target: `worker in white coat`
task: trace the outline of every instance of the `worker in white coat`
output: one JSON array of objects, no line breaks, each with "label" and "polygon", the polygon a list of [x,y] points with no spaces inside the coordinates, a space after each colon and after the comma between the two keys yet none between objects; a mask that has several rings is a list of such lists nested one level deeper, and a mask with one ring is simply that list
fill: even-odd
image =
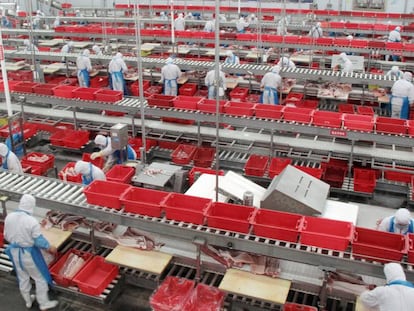
[{"label": "worker in white coat", "polygon": [[56,16],[56,17],[53,23],[53,28],[55,28],[61,25],[61,23],[60,16]]},{"label": "worker in white coat", "polygon": [[89,56],[90,56],[90,52],[88,49],[84,49],[81,55],[78,56],[76,61],[78,82],[80,87],[89,87],[90,85],[90,79],[89,72],[92,71],[92,67],[91,62]]},{"label": "worker in white coat", "polygon": [[360,300],[363,305],[371,310],[386,311],[409,311],[413,310],[414,302],[414,285],[406,280],[406,276],[402,267],[399,263],[388,263],[384,265],[384,272],[386,279],[386,285],[377,287],[372,290],[367,290],[360,295]]},{"label": "worker in white coat", "polygon": [[177,80],[181,77],[182,73],[179,67],[176,65],[171,57],[169,57],[166,62],[166,65],[163,66],[161,70],[161,78],[160,82],[164,84],[164,95],[167,95],[176,96],[178,92],[178,87]]},{"label": "worker in white coat", "polygon": [[240,17],[238,21],[236,23],[236,29],[238,33],[245,33],[245,27],[246,29],[249,25],[249,24],[244,17]]},{"label": "worker in white coat", "polygon": [[214,32],[215,30],[215,20],[214,18],[211,20],[206,21],[204,28],[204,31],[207,32]]},{"label": "worker in white coat", "polygon": [[215,74],[216,76],[215,69],[210,70],[207,74],[205,78],[205,85],[207,86],[208,90],[208,99],[215,99],[216,97],[216,85],[218,85],[219,93],[219,97],[220,99],[224,99],[226,89],[226,84],[225,75],[223,71],[222,72],[222,67],[220,64],[219,69],[219,83],[216,83]]},{"label": "worker in white coat", "polygon": [[124,60],[123,61],[123,56],[119,51],[112,59],[109,64],[108,69],[108,71],[110,75],[110,85],[113,90],[116,90],[121,91],[126,95],[127,95],[127,91],[124,76],[124,72],[127,72],[128,68]]},{"label": "worker in white coat", "polygon": [[[388,42],[401,42],[402,38],[401,37],[400,30],[401,32],[401,27],[397,26],[394,30],[390,31],[388,37]],[[393,54],[392,57],[391,55],[393,61],[398,61],[399,59],[399,57],[398,56]],[[390,60],[389,59],[389,55],[386,55],[385,58],[386,61]]]},{"label": "worker in white coat", "polygon": [[71,53],[73,51],[74,43],[73,41],[70,41],[68,42],[62,47],[60,52],[63,53]]},{"label": "worker in white coat", "polygon": [[185,20],[183,14],[184,13],[179,13],[177,18],[174,21],[174,29],[178,31],[184,31],[185,29]]},{"label": "worker in white coat", "polygon": [[226,56],[227,56],[224,63],[229,64],[240,64],[240,60],[238,56],[234,55],[234,54],[231,50],[227,50],[229,51],[226,51]]},{"label": "worker in white coat", "polygon": [[[18,278],[19,288],[28,309],[30,309],[35,298],[39,305],[40,310],[46,310],[54,308],[58,305],[58,301],[54,300],[49,300],[48,293],[48,284],[52,285],[52,280],[46,263],[41,252],[41,248],[51,253],[56,253],[56,248],[49,243],[41,233],[39,222],[32,216],[35,208],[36,202],[35,198],[29,194],[24,194],[21,199],[17,210],[7,215],[4,226],[4,237],[10,243],[5,252],[11,259]],[[30,281],[31,277],[35,281],[36,291],[36,296],[30,294],[32,286]]]},{"label": "worker in white coat", "polygon": [[394,233],[405,234],[410,233],[414,233],[414,221],[411,215],[409,210],[405,208],[399,208],[394,215],[384,218],[380,221],[378,226],[378,230]]},{"label": "worker in white coat", "polygon": [[282,68],[288,68],[295,69],[296,67],[295,63],[287,56],[282,56],[276,65]]},{"label": "worker in white coat", "polygon": [[17,156],[8,148],[6,144],[2,143],[0,143],[0,155],[2,159],[2,168],[12,173],[23,174],[23,170],[20,162]]},{"label": "worker in white coat", "polygon": [[260,100],[261,103],[266,104],[272,104],[277,105],[279,102],[278,91],[282,86],[282,79],[280,75],[279,76],[280,67],[276,65],[272,68],[271,72],[266,73],[263,77],[261,81],[260,88],[263,91]]},{"label": "worker in white coat", "polygon": [[341,68],[341,72],[346,73],[353,73],[353,65],[351,61],[346,54],[347,53],[342,52],[341,54],[340,52],[339,59]]},{"label": "worker in white coat", "polygon": [[404,119],[408,119],[409,115],[410,105],[414,103],[414,86],[412,83],[412,74],[409,72],[404,72],[402,79],[395,81],[391,89],[391,96],[390,100],[391,108],[391,117]]},{"label": "worker in white coat", "polygon": [[24,51],[26,52],[30,52],[34,51],[35,52],[39,52],[39,50],[34,43],[32,43],[27,39],[26,38],[23,42],[24,47]]},{"label": "worker in white coat", "polygon": [[91,155],[91,161],[99,157],[103,157],[106,159],[103,171],[106,172],[112,165],[117,164],[121,164],[127,160],[136,160],[136,154],[133,148],[128,144],[127,147],[126,154],[124,153],[121,154],[120,150],[112,149],[111,138],[103,135],[98,134],[94,140],[95,144],[101,149],[99,152],[93,152]]},{"label": "worker in white coat", "polygon": [[163,20],[168,20],[168,17],[164,11],[161,11],[160,14],[160,19]]},{"label": "worker in white coat", "polygon": [[282,35],[280,36],[287,35],[287,23],[285,18],[283,18],[279,20],[277,26],[277,35]]},{"label": "worker in white coat", "polygon": [[400,79],[404,78],[403,77],[403,73],[399,68],[398,66],[392,66],[392,67],[386,74],[386,76],[393,78]]},{"label": "worker in white coat", "polygon": [[323,37],[323,30],[320,22],[317,22],[310,30],[308,34],[308,36],[314,39],[318,38]]},{"label": "worker in white coat", "polygon": [[106,178],[105,174],[102,169],[101,169],[90,162],[88,162],[80,160],[76,162],[74,168],[74,172],[77,174],[81,174],[82,176],[82,184],[84,185],[88,185],[94,180],[106,180]]},{"label": "worker in white coat", "polygon": [[94,45],[92,48],[92,50],[95,54],[95,55],[99,56],[103,56],[103,53],[101,49],[98,45]]}]

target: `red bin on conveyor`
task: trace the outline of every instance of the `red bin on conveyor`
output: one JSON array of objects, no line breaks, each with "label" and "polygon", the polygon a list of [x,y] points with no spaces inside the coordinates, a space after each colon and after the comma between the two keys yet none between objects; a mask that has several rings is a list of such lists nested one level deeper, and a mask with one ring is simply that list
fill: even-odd
[{"label": "red bin on conveyor", "polygon": [[221,311],[224,303],[225,294],[216,287],[210,286],[200,283],[198,283],[196,287],[192,290],[191,294],[182,307],[181,311]]},{"label": "red bin on conveyor", "polygon": [[244,170],[246,175],[255,176],[263,176],[265,173],[268,166],[269,159],[268,156],[258,155],[254,154],[250,155],[245,165]]},{"label": "red bin on conveyor", "polygon": [[157,311],[182,311],[184,303],[188,300],[193,290],[195,284],[194,281],[182,278],[168,276],[160,285],[152,295],[150,298],[150,303],[152,310]]},{"label": "red bin on conveyor", "polygon": [[130,183],[132,178],[135,173],[135,169],[132,167],[124,165],[115,165],[105,174],[108,181],[118,182],[123,183],[129,184]]},{"label": "red bin on conveyor", "polygon": [[99,180],[95,180],[84,189],[84,193],[86,197],[88,203],[91,204],[117,209],[121,209],[121,203],[120,198],[124,192],[128,190],[132,186],[122,183]]},{"label": "red bin on conveyor", "polygon": [[204,223],[204,213],[209,207],[212,201],[209,199],[186,195],[179,193],[171,193],[167,197],[162,203],[162,206],[165,211],[165,215],[167,219],[169,219],[203,225]]},{"label": "red bin on conveyor", "polygon": [[162,212],[162,203],[166,198],[169,194],[169,192],[143,188],[137,187],[132,187],[123,193],[121,197],[121,201],[124,206],[124,211],[128,213],[132,213],[150,216],[155,217],[160,217]]},{"label": "red bin on conveyor", "polygon": [[24,156],[21,160],[22,165],[26,165],[34,167],[39,167],[40,169],[40,174],[42,175],[46,173],[48,169],[53,168],[55,159],[54,155],[50,154],[46,154],[35,152],[31,152]]}]

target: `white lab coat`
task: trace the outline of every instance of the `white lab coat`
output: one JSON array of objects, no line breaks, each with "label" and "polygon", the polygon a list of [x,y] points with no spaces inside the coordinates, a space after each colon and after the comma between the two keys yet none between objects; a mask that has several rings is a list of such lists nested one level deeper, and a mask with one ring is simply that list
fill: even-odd
[{"label": "white lab coat", "polygon": [[85,80],[85,78],[82,72],[84,70],[88,71],[89,73],[92,69],[90,58],[84,55],[79,55],[81,56],[78,56],[76,61],[77,71],[77,75],[80,88],[81,87],[89,87],[90,85],[89,79]]},{"label": "white lab coat", "polygon": [[53,23],[53,28],[55,28],[59,26],[60,26],[61,22],[60,23],[60,18],[56,18]]},{"label": "white lab coat", "polygon": [[394,82],[394,83],[391,89],[392,96],[391,101],[391,117],[400,118],[404,118],[409,117],[402,114],[402,110],[404,105],[404,100],[407,99],[410,106],[414,101],[414,85],[410,82],[405,79],[401,79]]},{"label": "white lab coat", "polygon": [[352,62],[348,59],[344,60],[342,65],[341,66],[341,72],[346,73],[353,73],[353,66]]},{"label": "white lab coat", "polygon": [[[215,99],[215,69],[213,69],[208,72],[205,78],[205,84],[208,88],[208,99]],[[224,93],[226,90],[225,76],[224,72],[220,71],[219,74],[219,96],[220,98],[224,97]]]},{"label": "white lab coat", "polygon": [[239,57],[233,54],[232,56],[227,56],[225,60],[225,63],[228,64],[240,64],[240,60]]},{"label": "white lab coat", "polygon": [[7,158],[6,160],[3,158],[2,157],[3,162],[3,166],[5,162],[7,163],[7,170],[12,173],[23,174],[23,170],[20,162],[17,156],[10,150],[8,153]]},{"label": "white lab coat", "polygon": [[103,56],[103,52],[102,51],[99,47],[100,46],[95,46],[91,49],[94,51],[95,55],[99,56]]},{"label": "white lab coat", "polygon": [[161,83],[164,83],[164,95],[169,95],[176,96],[178,91],[177,79],[181,76],[182,73],[179,67],[175,64],[168,64],[164,66],[163,66],[161,70]]},{"label": "white lab coat", "polygon": [[403,71],[399,70],[395,72],[394,72],[391,70],[389,70],[386,74],[386,76],[394,78],[392,77],[394,77],[398,79],[401,79],[403,76]]},{"label": "white lab coat", "polygon": [[274,92],[270,92],[268,88],[270,88],[277,91],[277,90],[281,88],[282,84],[282,79],[280,75],[276,73],[272,72],[267,72],[263,77],[261,81],[260,87],[264,89],[262,96],[262,103],[265,104],[273,104],[278,101],[278,100],[274,98],[275,94]]},{"label": "white lab coat", "polygon": [[[390,229],[391,222],[394,217],[393,215],[385,218],[381,221],[378,227],[378,230],[382,231],[389,232],[389,227]],[[395,224],[395,219],[394,221],[394,232],[397,233],[402,234],[406,234],[408,230],[408,225],[402,228]]]},{"label": "white lab coat", "polygon": [[277,35],[286,35],[287,33],[287,28],[286,23],[284,19],[283,19],[278,22],[277,31]]},{"label": "white lab coat", "polygon": [[[106,158],[106,161],[104,167],[104,171],[105,171],[113,165],[114,165],[117,160],[117,159],[114,153],[116,152],[116,150],[112,148],[111,142],[111,138],[110,137],[106,137],[106,146],[102,148],[100,152],[103,158]],[[135,158],[130,160],[135,160],[136,158],[136,154],[135,152],[132,148],[130,149],[133,154],[133,158]]]},{"label": "white lab coat", "polygon": [[285,68],[288,68],[295,69],[296,67],[295,63],[292,61],[287,57],[281,57],[281,58],[277,64],[277,66]]},{"label": "white lab coat", "polygon": [[181,31],[185,30],[185,19],[182,17],[177,17],[174,21],[174,26],[175,30]]},{"label": "white lab coat", "polygon": [[65,44],[61,49],[61,53],[70,53],[72,49],[73,48],[68,45],[70,44]]},{"label": "white lab coat", "polygon": [[122,58],[118,57],[114,57],[109,64],[108,69],[109,73],[111,74],[112,86],[113,90],[118,90],[124,92],[124,83],[123,72],[127,72],[128,68],[126,64]]},{"label": "white lab coat", "polygon": [[[33,261],[32,256],[28,251],[22,252],[20,255],[24,269],[22,270],[19,259],[19,249],[11,249],[13,259],[16,264],[16,271],[19,281],[19,288],[22,295],[26,302],[30,299],[31,284],[30,279],[31,278],[35,281],[36,287],[36,298],[39,305],[44,305],[49,302],[48,293],[48,284]],[[34,239],[38,238],[41,235],[40,226],[37,220],[24,212],[14,212],[7,215],[5,221],[4,232],[6,240],[11,243],[16,243],[22,247],[30,247],[34,245]]]},{"label": "white lab coat", "polygon": [[[394,285],[380,286],[370,291],[363,292],[360,296],[360,300],[363,305],[368,308],[377,308],[378,311],[412,311],[414,304],[414,289],[403,285],[392,284]],[[403,272],[393,268],[388,273],[386,272],[387,285],[391,282],[400,280],[405,281],[405,276]],[[385,267],[383,271],[386,271]]]},{"label": "white lab coat", "polygon": [[313,39],[319,38],[323,36],[323,29],[321,27],[313,26],[312,27],[308,34],[310,37],[315,38]]},{"label": "white lab coat", "polygon": [[401,40],[401,36],[400,32],[396,31],[397,30],[393,30],[389,32],[388,41],[391,42],[400,42]]},{"label": "white lab coat", "polygon": [[245,31],[245,28],[249,26],[249,23],[242,18],[240,18],[236,23],[236,28],[239,33]]},{"label": "white lab coat", "polygon": [[214,32],[215,30],[215,20],[210,20],[206,22],[204,27],[204,31],[209,32]]},{"label": "white lab coat", "polygon": [[81,161],[80,161],[76,163],[75,168],[75,172],[80,174],[86,179],[82,181],[85,185],[85,180],[87,185],[88,184],[94,180],[106,180],[106,176],[104,172],[98,167],[89,162]]}]

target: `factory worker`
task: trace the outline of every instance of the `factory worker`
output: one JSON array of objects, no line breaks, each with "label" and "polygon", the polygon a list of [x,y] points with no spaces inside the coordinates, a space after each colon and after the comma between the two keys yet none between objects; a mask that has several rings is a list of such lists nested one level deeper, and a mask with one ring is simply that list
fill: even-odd
[{"label": "factory worker", "polygon": [[106,178],[105,174],[101,169],[90,162],[83,161],[79,160],[81,161],[77,161],[74,167],[74,172],[77,174],[81,174],[82,176],[82,184],[84,185],[88,185],[94,180],[106,180]]},{"label": "factory worker", "polygon": [[1,18],[1,23],[2,27],[7,28],[12,28],[12,24],[6,15],[2,15]]},{"label": "factory worker", "polygon": [[[216,87],[215,78],[216,72],[215,74],[215,69],[211,69],[207,74],[205,78],[205,85],[207,86],[208,90],[208,99],[215,99],[216,97]],[[219,90],[219,97],[220,99],[224,99],[226,89],[225,76],[224,72],[222,71],[222,67],[223,66],[219,65],[219,84],[218,82]]]},{"label": "factory worker", "polygon": [[91,62],[89,56],[90,56],[90,52],[88,49],[84,49],[81,55],[78,56],[76,60],[77,74],[78,82],[80,87],[89,87],[90,85],[90,79],[89,72],[92,71],[92,67]]},{"label": "factory worker", "polygon": [[180,68],[176,65],[171,57],[169,57],[166,62],[166,65],[163,66],[161,70],[161,78],[160,82],[164,84],[164,95],[167,95],[176,96],[178,91],[177,79],[180,78],[181,74],[182,74]]},{"label": "factory worker", "polygon": [[256,18],[255,14],[251,14],[250,16],[249,14],[248,21],[250,24],[254,24],[257,23],[257,16]]},{"label": "factory worker", "polygon": [[286,20],[283,18],[279,20],[277,27],[277,35],[281,35],[282,36],[287,34],[287,29]]},{"label": "factory worker", "polygon": [[[79,11],[81,10],[76,10],[75,12],[75,16],[79,18],[81,18],[85,16]],[[78,21],[79,26],[80,25],[84,25],[87,24],[87,21],[85,20],[82,20]]]},{"label": "factory worker", "polygon": [[295,69],[296,67],[295,63],[292,61],[291,61],[289,57],[285,56],[284,56],[278,61],[277,66],[284,68],[288,68]]},{"label": "factory worker", "polygon": [[24,47],[25,45],[24,50],[26,52],[30,52],[34,51],[35,52],[39,52],[39,49],[32,43],[27,39],[26,38],[23,42]]},{"label": "factory worker", "polygon": [[323,37],[323,29],[321,27],[321,23],[319,22],[317,22],[310,30],[308,34],[308,36],[309,36],[315,39],[318,38]]},{"label": "factory worker", "polygon": [[163,20],[168,20],[168,17],[164,11],[161,11],[160,14],[160,19]]},{"label": "factory worker", "polygon": [[60,26],[61,22],[60,20],[60,16],[56,16],[56,17],[53,23],[53,28],[55,28],[59,26]]},{"label": "factory worker", "polygon": [[[394,30],[390,31],[389,35],[388,36],[388,42],[401,42],[401,37],[400,30],[401,32],[401,27],[397,26]],[[398,61],[399,59],[399,57],[398,56],[393,54],[392,56],[391,54],[392,61]],[[386,55],[385,58],[386,61],[390,60],[389,59],[389,55]]]},{"label": "factory worker", "polygon": [[388,263],[384,265],[384,274],[386,278],[386,282],[385,286],[379,286],[371,290],[367,290],[360,295],[360,300],[363,305],[371,310],[386,311],[392,310],[397,311],[408,311],[413,310],[414,302],[414,285],[410,282],[406,281],[406,277],[402,266],[398,263]]},{"label": "factory worker", "polygon": [[184,18],[187,20],[194,20],[194,16],[193,16],[192,12],[191,12],[187,13],[187,14]]},{"label": "factory worker", "polygon": [[40,11],[42,10],[37,10],[36,15],[40,17],[44,17],[45,16],[44,12]]},{"label": "factory worker", "polygon": [[106,158],[104,167],[103,171],[107,171],[113,164],[122,164],[123,161],[130,160],[136,160],[136,154],[133,148],[129,145],[127,145],[127,152],[126,157],[124,156],[121,157],[121,152],[112,148],[111,142],[111,138],[100,134],[95,137],[94,141],[97,146],[101,149],[99,152],[93,152],[90,157],[92,161],[93,160],[99,157],[103,157]]},{"label": "factory worker", "polygon": [[33,19],[32,24],[32,28],[35,30],[40,29],[41,25],[41,20],[39,15],[36,15]]},{"label": "factory worker", "polygon": [[394,215],[386,217],[387,218],[382,219],[378,226],[378,230],[395,233],[404,234],[410,233],[414,233],[414,222],[408,209],[404,208],[399,208]]},{"label": "factory worker", "polygon": [[214,32],[215,30],[215,19],[211,19],[213,20],[209,20],[205,23],[204,30],[204,31],[209,32]]},{"label": "factory worker", "polygon": [[95,55],[99,56],[103,56],[103,55],[102,51],[98,45],[94,45],[92,48],[92,49],[95,54]]},{"label": "factory worker", "polygon": [[282,88],[282,79],[280,75],[279,76],[280,67],[276,65],[272,68],[271,72],[266,73],[263,77],[261,81],[260,87],[263,92],[261,96],[260,102],[264,104],[272,104],[277,105],[279,102],[278,93],[278,89]]},{"label": "factory worker", "polygon": [[[32,216],[36,204],[36,200],[31,194],[24,194],[21,198],[17,209],[13,212],[8,214],[5,220],[4,227],[4,237],[10,243],[5,251],[12,261],[18,278],[19,288],[28,309],[30,309],[36,297],[40,310],[46,310],[54,308],[58,305],[58,301],[54,300],[49,300],[48,293],[48,284],[52,285],[52,279],[48,270],[48,267],[44,260],[41,249],[52,253],[56,253],[56,248],[49,243],[41,233],[39,222]],[[36,291],[36,296],[30,294],[31,290],[31,278],[35,281]]]},{"label": "factory worker", "polygon": [[240,17],[238,21],[236,23],[236,29],[238,33],[245,33],[245,28],[249,26],[249,24],[245,19],[244,17]]},{"label": "factory worker", "polygon": [[112,89],[115,90],[121,91],[126,95],[127,91],[124,76],[124,72],[127,72],[128,68],[126,64],[123,59],[123,55],[119,52],[112,58],[108,66],[108,71],[110,75],[110,84]]},{"label": "factory worker", "polygon": [[339,60],[341,64],[340,63],[341,68],[341,72],[346,73],[353,73],[353,65],[351,61],[346,54],[347,53],[342,52],[339,56]]},{"label": "factory worker", "polygon": [[174,21],[174,29],[178,31],[184,31],[185,29],[185,20],[183,14],[184,13],[179,13],[177,18]]},{"label": "factory worker", "polygon": [[2,159],[2,169],[7,170],[12,173],[23,174],[23,170],[20,162],[17,156],[8,148],[6,144],[2,143],[0,143],[0,155]]},{"label": "factory worker", "polygon": [[225,63],[228,64],[240,64],[240,61],[238,56],[234,55],[235,54],[231,51],[229,50],[227,51],[226,52],[226,56],[227,56],[225,60]]},{"label": "factory worker", "polygon": [[74,42],[72,41],[67,42],[63,47],[62,47],[60,52],[63,53],[69,53],[73,51]]},{"label": "factory worker", "polygon": [[414,86],[412,83],[412,74],[409,72],[403,72],[403,78],[399,80],[395,81],[391,89],[391,96],[390,100],[391,108],[391,117],[404,119],[408,119],[409,115],[409,111],[410,105],[414,103]]},{"label": "factory worker", "polygon": [[403,73],[399,68],[398,66],[392,66],[392,67],[386,74],[386,76],[392,77],[398,79],[396,80],[403,78]]}]

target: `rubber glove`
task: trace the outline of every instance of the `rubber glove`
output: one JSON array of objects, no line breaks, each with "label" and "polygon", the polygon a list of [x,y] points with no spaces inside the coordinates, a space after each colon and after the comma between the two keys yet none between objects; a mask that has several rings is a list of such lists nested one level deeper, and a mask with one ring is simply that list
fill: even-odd
[{"label": "rubber glove", "polygon": [[90,157],[92,159],[90,160],[95,160],[97,158],[102,156],[101,152],[93,152]]}]

